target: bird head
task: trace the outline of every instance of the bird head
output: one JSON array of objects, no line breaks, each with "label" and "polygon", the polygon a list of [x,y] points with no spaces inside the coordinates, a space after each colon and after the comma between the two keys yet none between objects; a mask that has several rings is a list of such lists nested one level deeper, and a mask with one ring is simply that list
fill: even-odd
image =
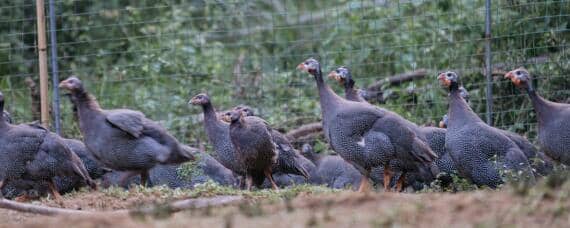
[{"label": "bird head", "polygon": [[439,74],[438,79],[439,80],[441,85],[447,88],[451,88],[453,86],[451,85],[456,85],[459,83],[459,79],[458,75],[454,72],[450,71],[449,71]]},{"label": "bird head", "polygon": [[255,114],[252,108],[248,106],[244,105],[239,105],[233,108],[234,111],[239,111],[243,112],[244,116],[254,116]]},{"label": "bird head", "polygon": [[227,122],[232,123],[237,121],[245,114],[240,110],[233,110],[231,111],[227,111],[222,117],[223,120]]},{"label": "bird head", "polygon": [[200,93],[200,94],[195,95],[188,103],[192,105],[204,105],[210,103],[210,99],[208,95],[204,93]]},{"label": "bird head", "polygon": [[332,71],[328,74],[328,77],[335,80],[341,84],[342,85],[343,85],[351,80],[352,80],[350,71],[347,67],[343,66],[342,66]]},{"label": "bird head", "polygon": [[61,82],[60,81],[59,88],[67,90],[71,92],[78,92],[83,91],[83,85],[81,81],[81,80],[74,76],[71,76],[65,80]]},{"label": "bird head", "polygon": [[312,75],[316,74],[320,69],[320,64],[316,59],[312,58],[308,58],[308,59],[304,61],[297,66],[297,69],[308,73]]},{"label": "bird head", "polygon": [[510,79],[515,86],[519,88],[527,88],[529,85],[531,78],[530,74],[525,68],[521,67],[506,73],[504,77],[505,78]]}]

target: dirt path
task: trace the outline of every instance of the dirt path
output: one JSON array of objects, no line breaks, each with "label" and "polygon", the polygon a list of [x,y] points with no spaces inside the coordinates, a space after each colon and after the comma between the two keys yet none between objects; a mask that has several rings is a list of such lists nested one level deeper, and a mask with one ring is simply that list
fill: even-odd
[{"label": "dirt path", "polygon": [[[276,199],[261,199],[251,198],[237,205],[203,209],[189,210],[172,215],[158,211],[153,215],[109,215],[86,218],[70,217],[49,217],[26,214],[0,209],[1,227],[13,227],[20,225],[31,227],[65,227],[186,227],[191,224],[195,227],[304,227],[310,226],[335,227],[380,227],[396,225],[408,227],[475,227],[491,227],[513,225],[519,227],[567,227],[570,222],[570,199],[566,191],[549,192],[538,192],[519,197],[509,190],[495,191],[481,191],[453,193],[423,193],[419,194],[375,193],[367,195],[351,192],[328,193],[320,194],[301,193],[289,200],[285,197]],[[144,205],[172,201],[177,197],[164,198],[160,195],[152,195],[119,197],[97,192],[90,192],[66,197],[64,203],[66,208],[99,211],[134,208]],[[43,205],[58,206],[55,202],[45,199],[39,202]]]}]

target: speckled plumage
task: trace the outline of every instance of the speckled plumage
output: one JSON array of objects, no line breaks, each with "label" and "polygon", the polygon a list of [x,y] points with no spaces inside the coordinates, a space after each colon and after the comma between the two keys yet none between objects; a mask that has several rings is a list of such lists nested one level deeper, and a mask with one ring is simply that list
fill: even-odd
[{"label": "speckled plumage", "polygon": [[517,145],[502,133],[498,130],[485,124],[471,109],[460,95],[459,84],[459,77],[453,72],[447,72],[439,75],[438,79],[450,89],[449,102],[449,119],[446,137],[446,149],[449,152],[460,175],[470,180],[477,185],[483,185],[495,188],[503,182],[500,170],[508,170],[521,171],[528,177],[532,179],[533,177],[527,158]]},{"label": "speckled plumage", "polygon": [[79,127],[84,139],[85,144],[96,160],[106,167],[118,171],[127,171],[139,174],[145,179],[148,175],[148,171],[157,164],[172,164],[181,163],[192,159],[191,152],[185,150],[183,146],[159,124],[145,117],[143,113],[137,111],[125,109],[105,110],[101,109],[94,97],[86,92],[80,80],[73,76],[59,83],[61,88],[71,91],[71,100],[77,109],[77,114],[79,121]]},{"label": "speckled plumage", "polygon": [[[1,115],[0,120],[0,188],[11,181],[26,180],[49,183],[48,185],[53,186],[55,176],[76,175],[80,176],[83,181],[93,188],[97,187],[90,177],[79,157],[68,148],[60,137],[39,126],[22,124],[20,125],[13,125],[9,123]],[[0,92],[0,112],[3,112],[4,106],[4,97]],[[57,191],[55,187],[50,190]],[[51,193],[58,194],[56,191]]]},{"label": "speckled plumage", "polygon": [[537,115],[538,141],[543,151],[551,158],[556,161],[566,165],[570,165],[570,104],[558,103],[552,102],[545,99],[537,93],[532,83],[532,78],[529,72],[523,68],[518,68],[506,74],[505,77],[510,78],[513,83],[518,87],[525,90],[530,98],[532,104]]},{"label": "speckled plumage", "polygon": [[[405,173],[417,171],[419,166],[428,165],[438,157],[428,145],[424,136],[417,125],[388,110],[373,106],[364,102],[358,102],[342,99],[337,95],[324,83],[319,63],[313,59],[309,59],[299,65],[299,68],[304,69],[315,77],[319,93],[321,108],[323,116],[323,129],[333,149],[348,162],[354,165],[365,177],[369,178],[372,167],[379,166],[384,166],[384,175],[391,177],[390,162],[397,160],[399,170]],[[389,181],[385,181],[384,188],[389,188]],[[363,179],[362,185],[368,180]],[[350,90],[348,94],[354,94]],[[345,86],[346,89],[351,86]]]},{"label": "speckled plumage", "polygon": [[[430,169],[430,165],[422,165],[421,173],[411,174],[407,176],[419,177],[423,178],[413,178],[417,181],[424,181],[424,184],[429,184],[437,173],[432,173],[432,171],[437,172],[442,172],[442,178],[449,179],[449,174],[455,172],[454,164],[449,155],[445,149],[445,136],[446,130],[432,127],[419,127],[419,133],[424,136],[433,152],[437,154],[438,158],[435,162],[438,168],[435,170]],[[354,88],[355,81],[353,79],[349,69],[345,67],[340,67],[328,75],[334,78],[345,88],[345,98],[348,100],[358,102],[367,102],[361,95],[361,94],[358,90]],[[383,181],[383,177],[379,175],[372,175],[374,183],[379,183],[379,181]],[[383,167],[374,167],[378,170],[373,170],[373,174],[380,172],[381,175],[383,171]],[[392,167],[396,168],[400,165],[393,164]]]},{"label": "speckled plumage", "polygon": [[312,184],[323,184],[330,188],[341,189],[349,188],[356,189],[361,180],[362,176],[360,172],[338,155],[320,155],[314,152],[311,146],[306,143],[303,147],[302,154],[314,163],[316,167],[315,175],[319,178],[317,182]]}]

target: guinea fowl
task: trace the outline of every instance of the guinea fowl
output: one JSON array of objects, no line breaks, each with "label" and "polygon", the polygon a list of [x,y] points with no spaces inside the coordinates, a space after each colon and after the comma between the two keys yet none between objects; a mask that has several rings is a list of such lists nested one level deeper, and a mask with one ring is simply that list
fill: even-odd
[{"label": "guinea fowl", "polygon": [[356,188],[360,182],[362,177],[358,170],[353,166],[337,155],[322,155],[315,153],[312,147],[308,144],[304,144],[301,153],[316,165],[316,170],[313,176],[319,177],[312,184],[324,184],[328,187],[337,189],[352,188]]},{"label": "guinea fowl", "polygon": [[449,119],[446,137],[446,148],[455,164],[459,174],[478,185],[483,185],[495,188],[503,182],[500,171],[504,169],[509,170],[520,171],[528,178],[533,179],[533,175],[526,156],[517,145],[500,131],[487,125],[474,113],[460,94],[459,85],[459,78],[457,74],[453,72],[440,73],[438,77],[442,85],[448,88],[450,92],[449,97]]},{"label": "guinea fowl", "polygon": [[[414,174],[413,177],[423,177],[421,178],[413,178],[417,181],[421,181],[424,184],[429,184],[439,172],[441,174],[441,178],[450,181],[450,174],[454,172],[455,169],[453,163],[445,149],[445,138],[446,130],[433,127],[419,127],[419,133],[423,134],[433,152],[435,152],[439,158],[434,162],[437,166],[437,170],[433,170],[430,166],[423,167],[419,170],[423,174]],[[361,95],[363,93],[354,88],[355,81],[353,79],[350,70],[346,67],[342,66],[330,72],[328,76],[341,84],[345,90],[345,99],[356,102],[363,102],[368,103]],[[396,163],[392,165],[392,170],[397,169],[400,163]],[[373,178],[374,180],[379,178]]]},{"label": "guinea fowl", "polygon": [[[523,152],[529,161],[535,173],[541,176],[545,176],[551,172],[553,168],[553,164],[551,160],[542,152],[537,150],[533,144],[529,142],[526,138],[515,133],[506,130],[496,129],[501,132],[517,145]],[[467,90],[462,86],[459,87],[460,92],[460,96],[464,99],[466,103],[469,103],[469,94]],[[446,113],[440,123],[440,127],[445,128],[447,127],[448,117]]]},{"label": "guinea fowl", "polygon": [[[27,180],[34,182],[44,182],[48,187],[50,192],[56,199],[60,200],[61,196],[56,188],[54,179],[56,176],[77,175],[88,185],[92,188],[96,190],[96,185],[90,177],[79,157],[68,148],[60,137],[41,127],[23,124],[19,125],[13,125],[7,122],[3,114],[0,117],[0,190],[6,184],[12,181]],[[4,96],[0,91],[0,112],[4,112]]]},{"label": "guinea fowl", "polygon": [[255,186],[260,186],[266,177],[271,182],[272,188],[276,190],[278,188],[272,177],[272,168],[276,161],[278,155],[271,134],[271,129],[264,120],[255,116],[245,116],[243,111],[236,110],[225,113],[224,117],[225,121],[230,122],[229,133],[231,142],[236,150],[238,161],[241,165],[245,174],[246,180],[246,186],[247,190],[251,190],[252,185],[255,181]]},{"label": "guinea fowl", "polygon": [[[323,130],[333,150],[337,152],[340,156],[359,170],[365,178],[361,179],[359,191],[368,191],[370,174],[372,167],[384,165],[384,189],[389,190],[389,183],[393,174],[390,165],[390,161],[399,161],[403,172],[416,171],[419,164],[429,164],[438,157],[431,149],[422,135],[418,134],[419,130],[417,126],[390,111],[364,103],[345,100],[339,96],[324,82],[320,65],[315,59],[310,58],[298,65],[298,69],[305,71],[314,76],[318,90],[323,121]],[[402,186],[406,175],[402,175],[397,182],[397,186]]]},{"label": "guinea fowl", "polygon": [[[460,96],[468,103],[469,103],[469,94],[467,90],[462,86],[459,87],[460,92]],[[439,123],[439,127],[442,128],[447,128],[448,116],[446,113],[442,118],[442,119]]]},{"label": "guinea fowl", "polygon": [[557,103],[546,100],[538,94],[533,85],[530,73],[525,68],[518,68],[507,73],[504,77],[511,80],[516,87],[526,90],[537,115],[538,125],[538,141],[543,151],[550,157],[556,161],[566,165],[570,165],[570,104]]},{"label": "guinea fowl", "polygon": [[208,95],[204,94],[198,94],[188,102],[193,105],[200,105],[203,109],[205,133],[212,144],[215,152],[215,158],[224,166],[240,176],[245,176],[244,170],[241,163],[238,161],[238,157],[233,144],[231,142],[229,132],[229,124],[219,119]]},{"label": "guinea fowl", "polygon": [[173,164],[185,162],[193,159],[192,154],[159,124],[145,117],[143,113],[137,111],[126,109],[105,110],[101,108],[95,98],[85,90],[81,81],[75,77],[71,77],[59,83],[59,87],[69,91],[71,100],[76,108],[80,129],[87,147],[94,157],[104,166],[111,169],[126,172],[121,179],[125,181],[131,176],[141,175],[142,184],[146,185],[149,178],[149,170],[158,164]]},{"label": "guinea fowl", "polygon": [[[303,157],[294,148],[285,135],[274,129],[271,129],[270,133],[278,153],[277,161],[271,170],[275,173],[278,173],[300,175],[304,177],[307,181],[310,177],[310,175],[308,172],[303,166],[301,161]],[[254,110],[247,106],[242,105],[240,106],[236,106],[234,110],[243,112],[245,116],[254,116]]]}]

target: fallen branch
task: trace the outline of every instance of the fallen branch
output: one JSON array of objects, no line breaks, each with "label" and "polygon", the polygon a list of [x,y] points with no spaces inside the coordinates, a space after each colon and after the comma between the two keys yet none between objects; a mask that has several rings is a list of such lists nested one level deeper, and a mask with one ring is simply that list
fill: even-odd
[{"label": "fallen branch", "polygon": [[0,208],[18,211],[28,213],[44,215],[50,216],[61,215],[71,215],[75,216],[80,215],[87,215],[92,214],[92,212],[77,210],[58,208],[45,206],[22,203],[10,200],[4,199],[0,199]]},{"label": "fallen branch", "polygon": [[420,69],[418,70],[404,73],[385,78],[379,81],[378,81],[367,87],[367,91],[378,91],[382,90],[382,86],[386,84],[395,85],[401,84],[401,83],[414,80],[421,79],[428,75],[428,70],[424,69]]},{"label": "fallen branch", "polygon": [[186,199],[172,202],[163,207],[153,206],[147,208],[141,209],[124,210],[104,211],[99,212],[97,211],[86,211],[60,208],[22,203],[17,202],[5,199],[0,199],[0,208],[35,214],[50,216],[86,216],[112,214],[114,215],[121,214],[125,214],[125,215],[133,213],[140,214],[150,214],[154,213],[161,208],[168,208],[169,212],[173,213],[189,209],[195,209],[218,206],[227,205],[233,203],[241,202],[244,198],[240,196],[218,196],[210,198]]},{"label": "fallen branch", "polygon": [[294,140],[301,137],[314,133],[322,131],[322,126],[321,122],[315,122],[311,123],[302,125],[299,127],[290,131],[286,134],[287,137]]}]

